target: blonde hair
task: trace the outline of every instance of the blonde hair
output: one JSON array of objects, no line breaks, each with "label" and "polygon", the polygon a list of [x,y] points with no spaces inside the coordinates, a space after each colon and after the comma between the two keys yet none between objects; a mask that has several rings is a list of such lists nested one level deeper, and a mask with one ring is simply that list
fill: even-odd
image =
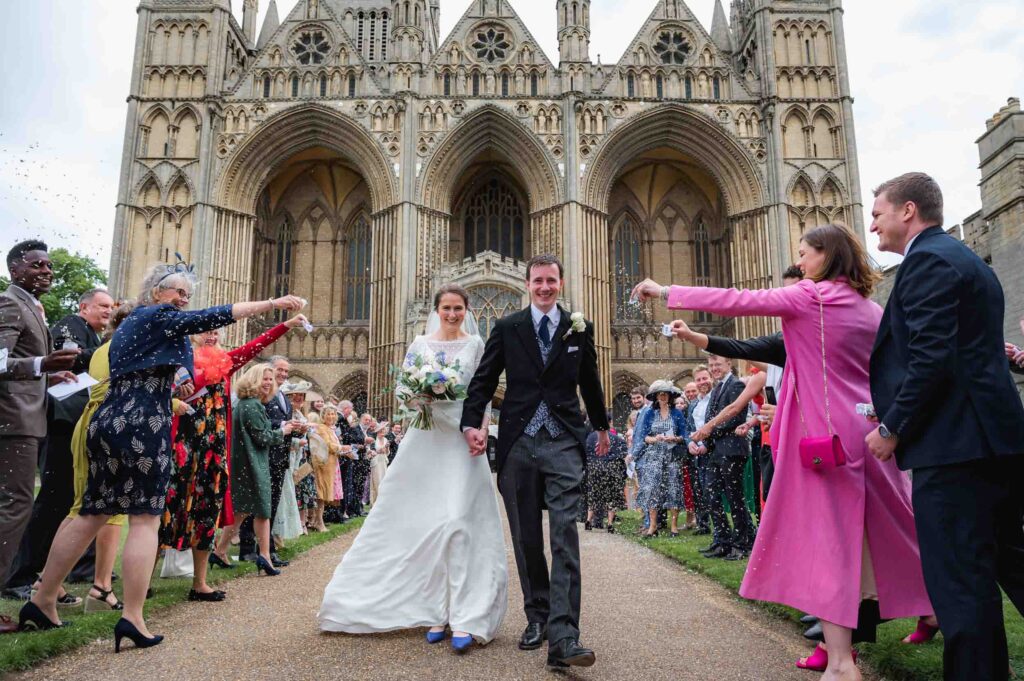
[{"label": "blonde hair", "polygon": [[264,372],[273,370],[268,363],[260,363],[251,366],[244,370],[237,379],[234,380],[233,385],[235,392],[239,399],[254,398],[261,398],[261,401],[266,402],[276,394],[278,388],[275,381],[272,390],[269,396],[263,401],[261,393]]},{"label": "blonde hair", "polygon": [[340,418],[340,413],[338,409],[332,405],[327,404],[321,412],[320,411],[319,421],[326,424],[328,413],[333,413],[335,417],[335,424]]},{"label": "blonde hair", "polygon": [[321,424],[322,420],[321,415],[315,412],[312,412],[307,417],[307,421],[312,424]]}]

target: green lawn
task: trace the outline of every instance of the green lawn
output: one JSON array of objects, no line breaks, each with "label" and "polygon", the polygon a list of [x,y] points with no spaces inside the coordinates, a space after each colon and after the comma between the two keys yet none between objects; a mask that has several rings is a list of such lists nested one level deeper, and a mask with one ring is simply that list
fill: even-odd
[{"label": "green lawn", "polygon": [[[115,611],[85,614],[80,606],[74,609],[61,609],[62,618],[72,621],[73,625],[67,628],[42,632],[10,634],[0,636],[0,677],[10,671],[26,669],[43,660],[101,639],[112,639],[112,629],[120,615]],[[191,586],[191,578],[162,579],[155,576],[152,582],[153,597],[147,601],[146,611],[148,615],[186,600]],[[362,517],[339,525],[331,525],[327,531],[293,539],[279,552],[282,558],[288,559],[362,526]],[[208,584],[217,585],[255,572],[254,563],[242,562],[233,570],[211,568],[208,574]],[[16,618],[22,603],[0,599],[0,613]],[[90,585],[86,584],[69,585],[70,592],[85,598]],[[114,584],[115,593],[121,595],[120,580]],[[114,571],[120,574],[120,556]],[[122,535],[122,546],[127,534],[127,526]],[[237,547],[232,547],[232,554],[237,556]],[[159,574],[159,563],[154,574]]]},{"label": "green lawn", "polygon": [[[915,646],[902,644],[901,639],[915,629],[916,621],[910,618],[886,623],[879,628],[877,643],[860,645],[860,659],[888,680],[942,681],[942,649],[941,634],[933,641],[925,645]],[[718,559],[706,559],[698,552],[710,543],[709,536],[695,536],[685,531],[675,540],[664,533],[653,539],[643,540],[635,535],[640,521],[637,512],[620,513],[619,529],[624,536],[675,560],[693,571],[707,576],[734,592],[738,592],[746,567],[746,561],[729,562]],[[1024,620],[1004,595],[1004,612],[1012,667],[1018,678],[1024,678]],[[757,602],[758,606],[786,621],[797,631],[802,632],[804,628],[797,620],[801,614],[790,608],[771,603]],[[808,654],[812,649],[809,642]]]}]

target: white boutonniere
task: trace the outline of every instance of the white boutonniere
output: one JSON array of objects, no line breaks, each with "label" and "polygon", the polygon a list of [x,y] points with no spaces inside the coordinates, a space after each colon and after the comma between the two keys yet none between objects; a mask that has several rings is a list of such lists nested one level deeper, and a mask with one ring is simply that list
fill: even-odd
[{"label": "white boutonniere", "polygon": [[584,332],[586,328],[586,324],[584,316],[582,312],[575,312],[570,315],[571,324],[570,328],[564,335],[562,339],[565,340],[573,333],[580,333]]}]

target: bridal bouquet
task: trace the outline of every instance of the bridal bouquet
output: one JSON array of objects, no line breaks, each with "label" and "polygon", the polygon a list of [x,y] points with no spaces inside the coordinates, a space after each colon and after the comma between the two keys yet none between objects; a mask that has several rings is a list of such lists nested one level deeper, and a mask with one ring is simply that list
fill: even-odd
[{"label": "bridal bouquet", "polygon": [[396,377],[395,395],[401,405],[397,416],[401,419],[411,419],[411,427],[423,430],[431,430],[433,426],[433,418],[430,404],[435,401],[451,401],[465,399],[467,394],[466,386],[458,383],[461,366],[459,360],[449,364],[444,353],[435,354],[428,351],[423,353],[409,353],[401,367],[392,366],[391,371]]}]

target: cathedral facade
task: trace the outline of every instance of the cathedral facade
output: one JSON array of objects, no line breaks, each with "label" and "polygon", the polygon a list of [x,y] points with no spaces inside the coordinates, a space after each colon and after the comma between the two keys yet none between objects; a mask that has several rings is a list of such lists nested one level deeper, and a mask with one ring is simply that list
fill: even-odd
[{"label": "cathedral facade", "polygon": [[[484,334],[495,319],[524,306],[525,260],[536,253],[557,253],[566,264],[565,305],[592,318],[609,401],[621,410],[630,387],[659,378],[684,379],[701,359],[693,349],[659,335],[666,311],[628,305],[629,288],[646,275],[665,282],[746,287],[776,286],[806,228],[841,221],[864,233],[841,0],[733,0],[729,17],[718,0],[710,28],[703,27],[682,0],[659,0],[618,62],[605,64],[590,55],[590,0],[556,0],[551,8],[560,47],[557,63],[545,55],[508,0],[473,0],[449,35],[440,36],[440,0],[300,0],[283,16],[273,0],[257,31],[258,0],[243,0],[241,24],[227,0],[141,0],[111,267],[111,283],[118,294],[132,295],[150,263],[172,261],[176,252],[195,263],[202,279],[196,305],[296,294],[306,298],[314,332],[293,332],[272,349],[291,358],[293,374],[310,379],[321,392],[364,402],[382,414],[391,410],[388,368],[423,327],[434,288],[449,280],[467,287]],[[713,334],[746,334],[767,330],[768,322],[689,314],[692,325]],[[275,320],[269,318],[236,325],[229,338],[235,344]]]}]

